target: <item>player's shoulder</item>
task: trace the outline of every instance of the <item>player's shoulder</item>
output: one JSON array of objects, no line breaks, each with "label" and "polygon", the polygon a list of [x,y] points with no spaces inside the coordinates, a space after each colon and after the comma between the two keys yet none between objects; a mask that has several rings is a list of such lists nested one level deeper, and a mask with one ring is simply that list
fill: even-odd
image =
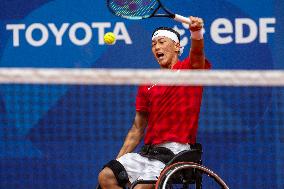
[{"label": "player's shoulder", "polygon": [[151,85],[143,84],[145,85],[140,85],[138,88],[138,92],[140,93],[144,93],[148,91],[148,89],[150,86]]},{"label": "player's shoulder", "polygon": [[182,60],[178,60],[178,62],[174,65],[173,69],[190,69],[190,57],[186,57],[186,58]]},{"label": "player's shoulder", "polygon": [[[174,67],[174,69],[193,69],[192,64],[191,66],[190,56],[186,57],[185,59],[181,60],[180,59]],[[212,67],[211,63],[206,57],[205,60],[205,65],[204,69],[211,69]]]}]

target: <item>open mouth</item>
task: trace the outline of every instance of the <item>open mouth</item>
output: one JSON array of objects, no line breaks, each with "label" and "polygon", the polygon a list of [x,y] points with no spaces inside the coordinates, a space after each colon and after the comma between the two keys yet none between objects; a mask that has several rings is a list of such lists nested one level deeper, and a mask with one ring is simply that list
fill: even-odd
[{"label": "open mouth", "polygon": [[155,54],[157,55],[156,56],[158,60],[159,60],[163,59],[164,55],[164,53],[159,52]]}]

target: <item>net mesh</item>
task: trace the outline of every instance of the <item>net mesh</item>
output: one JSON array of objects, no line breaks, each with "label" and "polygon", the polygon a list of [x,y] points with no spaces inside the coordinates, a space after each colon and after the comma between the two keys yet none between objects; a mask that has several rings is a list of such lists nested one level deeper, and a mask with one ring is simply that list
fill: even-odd
[{"label": "net mesh", "polygon": [[133,121],[135,114],[135,101],[138,85],[153,83],[158,85],[193,86],[205,85],[200,113],[197,141],[203,144],[203,164],[218,174],[231,188],[283,188],[284,184],[283,172],[284,164],[283,160],[284,140],[284,110],[283,106],[284,92],[284,73],[280,71],[183,71],[177,72],[154,70],[120,70],[86,69],[10,69],[1,68],[0,73],[0,167],[0,188],[94,188],[97,181],[97,174],[106,162],[115,158]]}]

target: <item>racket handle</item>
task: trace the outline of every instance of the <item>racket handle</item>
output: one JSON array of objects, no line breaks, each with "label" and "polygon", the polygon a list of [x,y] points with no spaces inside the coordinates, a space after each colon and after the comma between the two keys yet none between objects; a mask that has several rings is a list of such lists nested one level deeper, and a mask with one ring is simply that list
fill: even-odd
[{"label": "racket handle", "polygon": [[186,23],[187,24],[191,24],[191,20],[187,17],[182,16],[177,14],[175,14],[174,19],[175,20],[179,22]]}]

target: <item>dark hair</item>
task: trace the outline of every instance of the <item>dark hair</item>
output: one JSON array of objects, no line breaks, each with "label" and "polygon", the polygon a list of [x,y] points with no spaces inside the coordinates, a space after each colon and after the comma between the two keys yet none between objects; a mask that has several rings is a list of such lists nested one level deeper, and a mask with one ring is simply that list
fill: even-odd
[{"label": "dark hair", "polygon": [[169,27],[159,27],[157,28],[153,31],[152,36],[153,38],[154,33],[159,30],[167,30],[172,32],[176,34],[178,38],[179,42],[180,40],[180,34],[175,30]]}]

